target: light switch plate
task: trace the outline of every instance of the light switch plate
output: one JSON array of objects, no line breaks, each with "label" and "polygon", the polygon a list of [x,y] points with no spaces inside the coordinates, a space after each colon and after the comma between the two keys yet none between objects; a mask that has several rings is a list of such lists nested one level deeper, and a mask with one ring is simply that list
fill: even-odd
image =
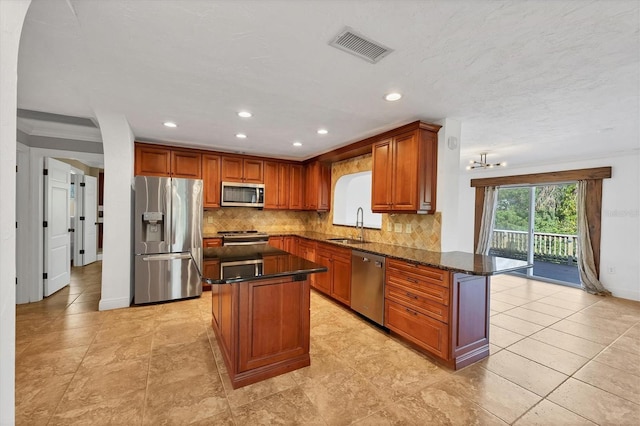
[{"label": "light switch plate", "polygon": [[412,231],[412,225],[410,224],[406,224],[405,227],[405,233],[411,233]]},{"label": "light switch plate", "polygon": [[399,233],[403,232],[402,231],[402,224],[398,223],[394,224],[394,232]]},{"label": "light switch plate", "polygon": [[392,232],[393,230],[393,224],[390,222],[388,222],[387,225],[387,232]]}]

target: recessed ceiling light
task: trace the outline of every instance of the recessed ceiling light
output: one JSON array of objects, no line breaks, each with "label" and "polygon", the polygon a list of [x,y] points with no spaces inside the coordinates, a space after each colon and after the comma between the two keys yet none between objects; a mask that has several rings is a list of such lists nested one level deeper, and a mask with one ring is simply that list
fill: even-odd
[{"label": "recessed ceiling light", "polygon": [[168,122],[163,122],[164,126],[172,128],[176,128],[177,126],[177,124],[176,123],[167,121]]},{"label": "recessed ceiling light", "polygon": [[390,93],[386,95],[385,96],[385,100],[390,101],[396,101],[402,98],[402,95],[399,93],[393,92],[395,93]]},{"label": "recessed ceiling light", "polygon": [[242,139],[248,138],[247,137],[247,135],[245,134],[240,133],[236,134],[236,137]]},{"label": "recessed ceiling light", "polygon": [[293,146],[298,147],[302,146],[302,143],[300,142],[295,142],[294,141]]},{"label": "recessed ceiling light", "polygon": [[252,117],[252,114],[250,112],[246,111],[240,111],[239,113],[238,111],[238,116],[239,116],[243,118],[248,118]]},{"label": "recessed ceiling light", "polygon": [[318,134],[323,135],[328,134],[328,130],[324,129],[318,129],[317,132]]}]

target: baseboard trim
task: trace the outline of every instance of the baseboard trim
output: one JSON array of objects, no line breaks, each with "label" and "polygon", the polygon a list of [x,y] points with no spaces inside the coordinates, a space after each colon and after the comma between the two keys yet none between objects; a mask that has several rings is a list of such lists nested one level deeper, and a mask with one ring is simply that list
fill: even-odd
[{"label": "baseboard trim", "polygon": [[99,311],[104,311],[109,310],[130,307],[130,298],[114,298],[112,299],[101,299],[99,303]]}]

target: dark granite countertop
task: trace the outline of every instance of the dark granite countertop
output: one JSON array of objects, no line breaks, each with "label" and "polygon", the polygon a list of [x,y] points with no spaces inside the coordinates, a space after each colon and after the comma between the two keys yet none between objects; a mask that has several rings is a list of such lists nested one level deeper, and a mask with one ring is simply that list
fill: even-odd
[{"label": "dark granite countertop", "polygon": [[[234,246],[207,248],[203,249],[203,258],[205,266],[203,270],[203,279],[210,284],[222,284],[235,283],[290,276],[305,276],[312,273],[326,272],[328,268],[268,245],[250,245],[248,246]],[[215,267],[207,267],[207,263],[211,263]]]},{"label": "dark granite countertop", "polygon": [[271,236],[295,235],[304,238],[343,247],[375,254],[383,255],[387,257],[416,263],[454,272],[460,272],[473,275],[490,276],[526,268],[534,266],[524,261],[501,257],[480,255],[466,252],[437,252],[420,249],[373,242],[357,243],[344,243],[327,240],[331,238],[340,238],[340,236],[311,232],[283,232],[281,233],[270,233]]}]

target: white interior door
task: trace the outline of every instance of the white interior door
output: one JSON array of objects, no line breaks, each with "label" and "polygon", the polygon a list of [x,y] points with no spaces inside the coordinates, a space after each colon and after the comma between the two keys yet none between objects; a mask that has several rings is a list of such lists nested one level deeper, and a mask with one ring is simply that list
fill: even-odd
[{"label": "white interior door", "polygon": [[70,165],[47,157],[45,161],[45,168],[47,172],[44,177],[44,220],[46,224],[44,228],[44,278],[44,297],[49,296],[70,283],[70,253],[71,247],[69,227],[70,227],[69,203],[70,197]]},{"label": "white interior door", "polygon": [[71,235],[72,243],[72,257],[74,266],[83,266],[82,250],[83,248],[83,228],[82,223],[80,220],[83,214],[83,193],[82,186],[84,179],[84,175],[75,173],[77,174],[72,174],[73,185],[75,193],[75,199],[73,205],[75,206],[74,221],[72,224],[73,233]]},{"label": "white interior door", "polygon": [[83,196],[82,200],[83,220],[80,222],[83,229],[83,266],[95,262],[97,258],[97,178],[92,176],[84,176]]}]

